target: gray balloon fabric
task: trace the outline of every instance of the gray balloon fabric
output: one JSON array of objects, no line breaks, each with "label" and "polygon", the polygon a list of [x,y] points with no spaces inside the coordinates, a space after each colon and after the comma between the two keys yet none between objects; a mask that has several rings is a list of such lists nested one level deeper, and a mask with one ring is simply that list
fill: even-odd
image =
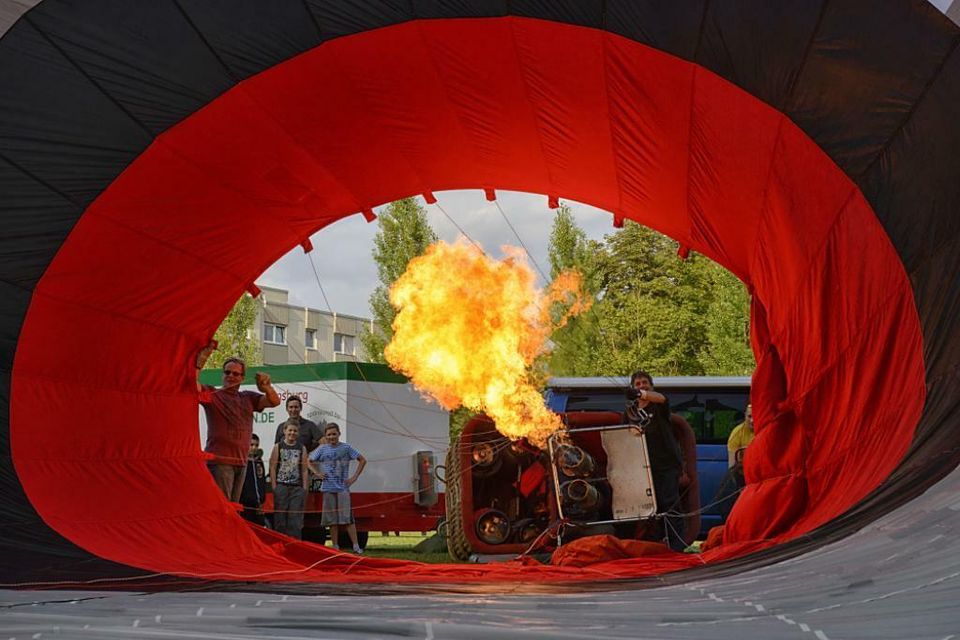
[{"label": "gray balloon fabric", "polygon": [[[139,7],[126,3],[6,2],[0,2],[0,222],[0,544],[0,583],[109,580],[117,590],[144,571],[98,557],[66,540],[39,518],[21,486],[10,452],[10,404],[17,344],[34,288],[84,211],[159,135],[243,80],[328,40],[411,20],[515,15],[602,28],[703,66],[788,115],[856,183],[877,214],[907,271],[923,330],[927,399],[910,451],[886,482],[846,514],[801,539],[731,562],[635,582],[568,586],[506,585],[418,587],[216,584],[155,580],[138,584],[156,593],[3,591],[0,629],[14,637],[54,634],[83,636],[310,637],[687,637],[949,638],[960,633],[957,540],[960,448],[955,445],[960,397],[960,344],[955,327],[960,309],[960,172],[956,151],[960,144],[960,31],[925,2],[713,3],[703,1],[668,7],[650,2],[461,2],[279,3],[273,20],[265,20],[258,3],[157,2]],[[879,80],[851,98],[830,84],[840,51],[855,71]],[[171,50],[145,57],[139,35],[148,31]],[[145,105],[137,99],[144,88],[166,92],[163,98]],[[124,76],[131,59],[143,76]],[[164,593],[162,589],[204,591]]]}]

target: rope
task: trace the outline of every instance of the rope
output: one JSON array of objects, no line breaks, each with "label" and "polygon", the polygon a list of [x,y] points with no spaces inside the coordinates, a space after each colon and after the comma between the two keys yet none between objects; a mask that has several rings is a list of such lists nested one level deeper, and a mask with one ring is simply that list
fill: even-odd
[{"label": "rope", "polygon": [[745,487],[743,487],[723,498],[707,504],[692,512],[677,512],[672,509],[657,515],[668,515],[672,517],[686,517],[694,515],[702,515],[706,510],[724,502],[731,498],[737,496],[744,491]]},{"label": "rope", "polygon": [[357,557],[356,561],[340,572],[346,575],[366,557],[360,556],[331,550],[331,555],[308,565],[298,568],[256,573],[228,573],[222,572],[206,573],[177,571],[176,575],[158,572],[126,577],[101,578],[78,581],[43,581],[8,583],[0,583],[0,588],[64,587],[80,585],[86,586],[100,584],[130,583],[136,581],[167,577],[202,579],[210,581],[221,580],[250,580],[273,576],[301,574],[312,570],[319,566],[336,558],[347,557]]},{"label": "rope", "polygon": [[505,222],[513,233],[519,244],[541,276],[545,283],[549,283],[550,280],[545,273],[526,246],[519,234],[510,221],[498,200],[494,200],[494,203],[499,211]]},{"label": "rope", "polygon": [[443,214],[456,228],[461,234],[471,242],[474,246],[480,250],[483,255],[487,255],[487,254],[483,247],[468,234],[463,229],[449,214],[437,200],[434,204]]},{"label": "rope", "polygon": [[522,553],[517,556],[517,560],[527,556],[532,552],[545,536],[549,536],[555,538],[559,537],[559,530],[570,522],[566,519],[561,518],[552,523],[540,533]]}]

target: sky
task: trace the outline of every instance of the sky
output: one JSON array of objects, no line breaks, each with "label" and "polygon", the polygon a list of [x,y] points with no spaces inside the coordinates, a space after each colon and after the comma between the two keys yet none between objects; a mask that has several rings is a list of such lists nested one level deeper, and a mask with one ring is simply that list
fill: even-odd
[{"label": "sky", "polygon": [[[309,259],[299,247],[295,247],[259,277],[256,283],[289,290],[289,303],[370,318],[368,299],[378,283],[375,263],[372,258],[373,240],[378,228],[377,222],[367,223],[362,215],[357,214],[340,220],[312,236],[313,256],[330,309],[322,296]],[[487,202],[482,190],[435,192],[440,207],[475,241],[489,254],[500,258],[502,245],[520,246],[516,237],[493,202]],[[535,261],[544,272],[549,272],[547,247],[554,211],[548,208],[546,196],[515,192],[497,191],[498,202]],[[564,200],[571,208],[577,222],[591,238],[599,239],[613,230],[611,214],[589,206]],[[436,205],[428,205],[420,199],[427,212],[428,221],[441,240],[453,243],[461,233]]]}]

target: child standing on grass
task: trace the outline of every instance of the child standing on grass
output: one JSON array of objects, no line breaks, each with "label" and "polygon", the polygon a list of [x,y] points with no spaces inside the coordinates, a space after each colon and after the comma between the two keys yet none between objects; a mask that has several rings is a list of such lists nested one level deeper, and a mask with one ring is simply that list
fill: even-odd
[{"label": "child standing on grass", "polygon": [[274,522],[276,531],[300,540],[302,533],[304,504],[308,482],[308,453],[299,440],[299,429],[297,425],[287,424],[284,430],[284,439],[275,445],[270,457],[270,476],[274,483]]},{"label": "child standing on grass", "polygon": [[261,526],[266,526],[263,509],[266,493],[266,477],[259,437],[252,433],[248,457],[246,472],[240,498],[240,502],[244,507],[242,515],[245,519]]},{"label": "child standing on grass", "polygon": [[[355,554],[363,553],[358,543],[356,528],[352,514],[349,488],[356,480],[365,468],[366,460],[359,452],[346,442],[340,442],[340,429],[336,423],[328,423],[324,430],[326,441],[309,455],[310,462],[319,462],[319,469],[313,468],[315,474],[321,478],[322,504],[323,510],[321,524],[330,528],[330,537],[334,549],[339,549],[339,527],[345,526]],[[349,475],[350,464],[351,460],[358,460],[357,469],[353,475]]]}]

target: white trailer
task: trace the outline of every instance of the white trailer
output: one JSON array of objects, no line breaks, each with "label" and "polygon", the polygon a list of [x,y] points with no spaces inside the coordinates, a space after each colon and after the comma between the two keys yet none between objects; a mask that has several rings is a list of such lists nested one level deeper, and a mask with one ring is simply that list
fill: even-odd
[{"label": "white trailer", "polygon": [[[436,404],[423,398],[406,379],[384,365],[348,362],[249,367],[241,389],[256,390],[254,374],[259,371],[268,372],[281,399],[280,406],[255,414],[254,432],[259,436],[266,463],[272,449],[278,425],[287,419],[285,400],[292,395],[300,396],[303,406],[303,417],[316,422],[336,422],[341,428],[341,440],[354,446],[367,460],[366,469],[351,489],[355,517],[359,531],[429,531],[445,513],[443,484],[437,480],[434,471],[437,461],[445,459],[449,443],[449,413]],[[307,500],[305,528],[317,527],[321,508],[320,493],[311,492]],[[220,370],[204,370],[201,375],[201,383],[217,385],[222,383]],[[206,425],[204,412],[200,410],[200,442],[206,442]],[[272,508],[272,496],[268,496],[267,512]]]}]

